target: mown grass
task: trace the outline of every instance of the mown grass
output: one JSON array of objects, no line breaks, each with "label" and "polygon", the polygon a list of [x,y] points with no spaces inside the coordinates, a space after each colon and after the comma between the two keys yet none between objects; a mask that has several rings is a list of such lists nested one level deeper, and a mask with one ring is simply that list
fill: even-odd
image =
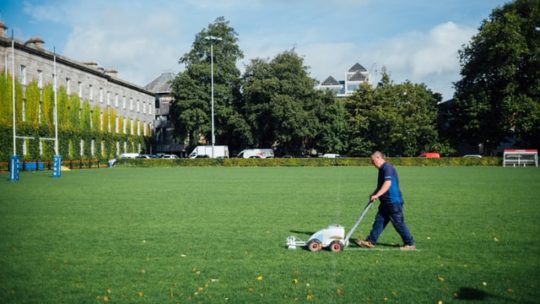
[{"label": "mown grass", "polygon": [[[536,303],[539,296],[540,217],[540,170],[532,168],[468,167],[398,167],[406,203],[405,216],[420,250],[413,252],[401,252],[390,246],[401,241],[391,226],[387,228],[379,241],[384,244],[374,251],[361,250],[351,246],[339,254],[285,249],[285,239],[289,234],[307,239],[311,233],[335,222],[351,227],[375,184],[376,171],[373,167],[221,168],[120,168],[64,172],[60,179],[51,178],[49,173],[22,173],[19,183],[8,182],[6,173],[0,176],[0,303],[285,303],[304,302],[327,303],[431,303],[455,301],[502,303]],[[362,237],[368,233],[376,210],[371,209],[355,236]]]}]

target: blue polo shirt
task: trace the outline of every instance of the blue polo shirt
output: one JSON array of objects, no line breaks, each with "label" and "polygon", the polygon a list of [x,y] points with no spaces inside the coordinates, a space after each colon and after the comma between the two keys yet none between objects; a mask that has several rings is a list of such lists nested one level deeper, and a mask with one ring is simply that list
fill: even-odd
[{"label": "blue polo shirt", "polygon": [[377,191],[380,189],[385,181],[390,180],[391,184],[389,190],[379,197],[380,201],[384,203],[399,204],[403,203],[402,195],[399,186],[399,180],[397,172],[393,166],[387,162],[386,162],[379,168],[378,177]]}]

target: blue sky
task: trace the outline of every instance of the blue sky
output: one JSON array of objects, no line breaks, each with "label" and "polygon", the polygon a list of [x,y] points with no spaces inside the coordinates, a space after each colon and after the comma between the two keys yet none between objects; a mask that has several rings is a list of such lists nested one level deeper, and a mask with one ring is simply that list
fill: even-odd
[{"label": "blue sky", "polygon": [[141,86],[145,85],[164,72],[180,72],[183,67],[178,64],[178,59],[191,48],[195,35],[221,15],[225,17],[238,34],[239,45],[246,57],[237,65],[241,70],[253,58],[272,58],[279,53],[293,48],[303,57],[312,77],[321,81],[330,75],[339,80],[344,79],[345,72],[357,62],[370,71],[377,81],[380,77],[380,69],[385,67],[395,82],[409,81],[425,83],[433,91],[442,93],[445,99],[451,98],[453,93],[452,83],[459,79],[458,51],[474,34],[493,9],[508,2],[500,0],[312,0],[162,0],[150,1],[128,0],[3,0],[0,4],[0,19],[8,26],[9,36],[12,29],[16,38],[22,40],[37,36],[45,40],[45,48],[79,61],[94,61],[105,68],[118,70],[121,78]]}]

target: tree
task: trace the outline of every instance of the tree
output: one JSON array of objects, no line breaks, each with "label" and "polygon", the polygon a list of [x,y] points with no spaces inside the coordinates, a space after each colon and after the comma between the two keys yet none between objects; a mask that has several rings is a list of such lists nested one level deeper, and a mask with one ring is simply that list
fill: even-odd
[{"label": "tree", "polygon": [[508,138],[515,138],[518,145],[540,147],[540,30],[537,23],[540,18],[540,0],[516,0],[493,10],[488,19],[484,20],[477,35],[459,52],[461,65],[461,79],[455,85],[456,90],[451,111],[451,128],[454,132],[453,136],[455,141],[464,141],[472,145],[483,144],[488,152],[493,152],[497,145]]},{"label": "tree", "polygon": [[320,97],[314,110],[318,121],[318,124],[313,141],[313,146],[318,152],[344,153],[348,153],[349,141],[348,127],[349,115],[345,107],[345,103],[337,100],[332,92],[329,91],[319,95]]},{"label": "tree", "polygon": [[80,112],[82,116],[81,105],[80,100],[78,95],[76,94],[71,94],[69,97],[68,103],[67,124],[67,128],[72,131],[81,131],[81,129],[79,125],[79,121],[83,119],[83,117],[79,117]]},{"label": "tree", "polygon": [[382,78],[376,87],[364,84],[350,97],[347,103],[347,108],[350,115],[350,153],[354,156],[367,156],[376,149],[393,156],[414,156],[423,151],[430,150],[435,146],[440,146],[436,125],[437,111],[436,106],[441,96],[433,93],[423,84],[414,84],[408,81],[401,84],[394,84],[384,70]]},{"label": "tree", "polygon": [[[171,115],[180,139],[186,141],[190,145],[196,145],[200,136],[211,139],[211,62],[210,49],[212,43],[213,49],[214,71],[214,90],[215,126],[216,142],[237,147],[251,140],[248,127],[242,116],[237,113],[240,102],[239,79],[240,73],[235,63],[242,58],[243,54],[237,44],[238,40],[236,32],[223,17],[219,17],[214,22],[197,34],[191,50],[180,58],[179,62],[186,65],[185,70],[177,75],[172,84],[172,92],[175,97],[175,101],[171,108]],[[217,37],[221,40],[211,40],[207,37]]]},{"label": "tree", "polygon": [[36,81],[32,81],[27,85],[26,92],[26,103],[25,105],[26,121],[28,125],[35,129],[39,128],[39,112],[40,92]]},{"label": "tree", "polygon": [[40,120],[42,125],[46,126],[49,130],[53,130],[54,126],[54,119],[53,115],[54,111],[54,94],[52,84],[48,84],[43,87],[42,93],[42,97],[41,118]]},{"label": "tree", "polygon": [[293,50],[282,52],[268,62],[261,59],[254,59],[246,68],[242,82],[242,88],[244,100],[242,111],[252,129],[255,146],[263,147],[276,147],[279,153],[302,153],[313,148],[328,149],[332,151],[337,151],[344,148],[341,142],[340,134],[335,133],[341,131],[340,123],[335,123],[335,119],[340,119],[339,106],[335,104],[334,97],[324,92],[314,90],[315,80],[309,76],[308,69],[303,63],[303,59]]},{"label": "tree", "polygon": [[88,101],[86,100],[82,103],[81,116],[79,122],[79,129],[81,132],[83,136],[85,136],[91,132],[91,124],[92,116],[91,107]]}]

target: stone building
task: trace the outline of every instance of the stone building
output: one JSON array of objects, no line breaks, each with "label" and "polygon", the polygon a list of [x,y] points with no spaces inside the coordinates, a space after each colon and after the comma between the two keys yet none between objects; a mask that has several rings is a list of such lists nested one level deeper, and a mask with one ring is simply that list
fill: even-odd
[{"label": "stone building", "polygon": [[175,132],[174,125],[171,120],[170,111],[171,106],[174,101],[171,85],[175,77],[175,73],[162,73],[161,75],[145,86],[145,89],[155,94],[156,98],[155,105],[155,121],[154,125],[155,129],[155,145],[153,150],[157,153],[174,154],[184,157],[186,156],[185,146],[177,141],[174,135]]},{"label": "stone building", "polygon": [[[116,119],[123,119],[126,127],[128,120],[133,128],[133,134],[141,136],[151,136],[147,130],[151,132],[154,128],[155,109],[154,105],[155,97],[153,93],[139,86],[121,79],[116,71],[112,69],[106,69],[93,62],[81,62],[56,54],[57,85],[65,87],[68,94],[77,93],[80,99],[89,101],[91,107],[98,105],[103,110],[113,108],[118,115]],[[32,38],[25,42],[14,39],[14,46],[12,50],[12,39],[6,35],[6,26],[0,21],[0,71],[12,74],[12,52],[14,52],[15,66],[14,70],[16,79],[20,82],[23,88],[23,97],[25,90],[25,85],[36,80],[40,89],[45,85],[54,82],[54,66],[53,62],[55,54],[43,47],[44,41],[39,38]],[[118,148],[118,152],[125,150]]]}]

